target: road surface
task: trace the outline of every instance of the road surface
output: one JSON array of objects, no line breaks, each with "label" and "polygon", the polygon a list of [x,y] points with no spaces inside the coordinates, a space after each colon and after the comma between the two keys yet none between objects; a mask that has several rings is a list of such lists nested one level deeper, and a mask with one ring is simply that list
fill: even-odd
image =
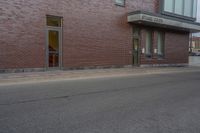
[{"label": "road surface", "polygon": [[0,133],[200,133],[200,72],[181,73],[134,76],[106,78],[88,79],[65,81],[54,81],[43,83],[38,83],[15,85],[0,86]]}]

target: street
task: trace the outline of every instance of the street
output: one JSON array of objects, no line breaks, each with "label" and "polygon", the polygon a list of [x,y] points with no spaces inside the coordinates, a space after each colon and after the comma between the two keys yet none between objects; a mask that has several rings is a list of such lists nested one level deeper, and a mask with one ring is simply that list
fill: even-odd
[{"label": "street", "polygon": [[132,76],[85,79],[61,81],[53,81],[49,82],[11,85],[0,86],[0,133],[200,133],[200,127],[200,72],[183,72],[179,73]]}]

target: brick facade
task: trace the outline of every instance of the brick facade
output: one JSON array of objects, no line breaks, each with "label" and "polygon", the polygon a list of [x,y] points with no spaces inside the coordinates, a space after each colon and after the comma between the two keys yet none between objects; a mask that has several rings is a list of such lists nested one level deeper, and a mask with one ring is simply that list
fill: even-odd
[{"label": "brick facade", "polygon": [[195,36],[191,38],[192,40],[192,46],[191,47],[195,49],[200,49],[200,37],[195,37]]},{"label": "brick facade", "polygon": [[[141,10],[157,13],[159,10],[159,0],[126,0],[126,6],[124,7],[116,6],[114,0],[37,0],[1,0],[0,3],[0,69],[32,68],[45,68],[46,51],[46,15],[63,16],[63,47],[62,51],[63,55],[63,67],[66,68],[92,67],[97,66],[117,66],[132,65],[132,24],[127,23],[127,13],[132,11]],[[141,64],[163,64],[186,63],[188,62],[188,49],[189,33],[185,33],[172,31],[166,31],[165,42],[166,58],[162,60],[158,60],[155,55],[151,60],[148,60],[141,54]],[[141,41],[144,42],[144,37],[142,33]],[[156,47],[156,43],[154,43],[154,47]],[[142,28],[142,32],[145,28],[145,27]],[[145,43],[141,43],[142,46]]]},{"label": "brick facade", "polygon": [[[189,37],[189,33],[185,32],[181,32],[165,30],[164,29],[152,28],[153,36],[153,47],[152,54],[153,52],[152,58],[149,59],[145,57],[145,54],[141,54],[141,64],[148,64],[152,65],[157,64],[186,64],[188,63],[188,59],[189,53],[188,54]],[[164,42],[165,48],[165,54],[163,59],[158,58],[157,56],[158,55],[154,53],[154,49],[157,49],[157,31],[163,31],[165,34],[165,44]],[[141,42],[142,40],[141,47],[145,48],[145,29],[148,29],[144,27],[142,30],[141,37]],[[149,27],[148,28],[149,30]]]}]

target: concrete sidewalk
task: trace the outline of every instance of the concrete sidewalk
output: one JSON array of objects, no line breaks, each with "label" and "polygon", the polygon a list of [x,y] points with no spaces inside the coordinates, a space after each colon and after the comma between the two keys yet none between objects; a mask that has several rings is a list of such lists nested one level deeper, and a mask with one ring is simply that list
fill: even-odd
[{"label": "concrete sidewalk", "polygon": [[22,84],[25,83],[44,82],[52,81],[65,80],[85,79],[92,78],[114,77],[121,76],[133,76],[155,74],[173,73],[184,72],[200,72],[200,67],[154,67],[146,68],[134,67],[132,68],[122,68],[104,69],[100,69],[80,70],[70,70],[66,71],[58,70],[54,71],[38,72],[18,73],[14,73],[0,74],[0,85]]}]

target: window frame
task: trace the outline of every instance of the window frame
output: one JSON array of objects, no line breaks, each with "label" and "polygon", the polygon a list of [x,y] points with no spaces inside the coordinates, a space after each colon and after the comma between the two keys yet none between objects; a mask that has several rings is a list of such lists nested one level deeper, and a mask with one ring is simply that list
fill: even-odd
[{"label": "window frame", "polygon": [[[164,59],[165,57],[165,32],[163,31],[157,31],[157,55],[158,59]],[[160,39],[162,40],[160,42],[162,43],[160,44],[159,43],[159,37],[162,37]],[[162,54],[159,54],[159,52],[160,50]],[[162,49],[159,49],[159,46],[160,45],[161,45],[160,48]]]},{"label": "window frame", "polygon": [[185,0],[183,0],[182,14],[181,15],[176,13],[175,12],[175,0],[173,0],[173,7],[172,11],[173,10],[172,12],[166,11],[165,10],[165,0],[160,0],[160,7],[159,5],[160,9],[160,12],[161,14],[169,16],[174,17],[181,19],[192,21],[196,21],[197,19],[197,4],[195,8],[195,6],[196,0],[189,0],[192,1],[191,8],[191,15],[189,16],[185,16],[185,8],[184,10],[185,6]]},{"label": "window frame", "polygon": [[[61,28],[63,25],[63,17],[50,15],[46,15],[46,26],[50,27],[54,27]],[[57,24],[59,25],[50,25],[48,24],[48,20],[50,20],[51,19],[55,19],[56,20],[57,19],[59,23]]]},{"label": "window frame", "polygon": [[[153,55],[153,46],[154,34],[153,30],[149,29],[146,29],[145,32],[145,57],[149,59],[152,59]],[[150,53],[147,53],[147,33],[150,33],[151,37],[150,38],[150,44],[149,49],[150,47]]]}]

